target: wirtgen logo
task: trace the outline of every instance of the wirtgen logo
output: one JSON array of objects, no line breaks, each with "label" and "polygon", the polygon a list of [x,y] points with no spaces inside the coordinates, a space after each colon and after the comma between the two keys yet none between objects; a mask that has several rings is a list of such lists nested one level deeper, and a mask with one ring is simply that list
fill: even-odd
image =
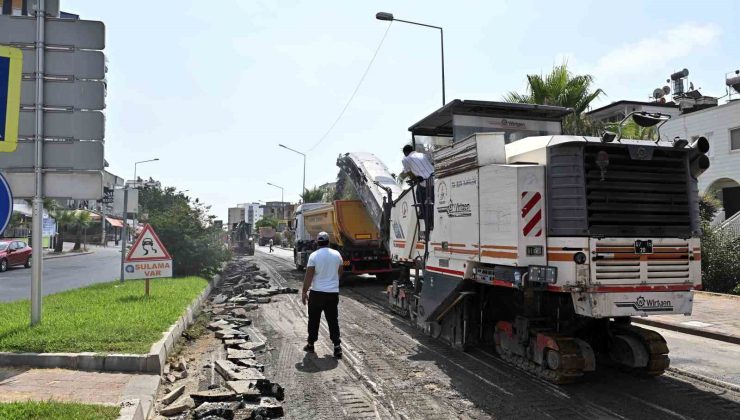
[{"label": "wirtgen logo", "polygon": [[674,310],[671,300],[649,299],[639,295],[634,301],[628,302],[615,302],[615,305],[620,308],[632,308],[638,311],[649,312],[669,312]]}]

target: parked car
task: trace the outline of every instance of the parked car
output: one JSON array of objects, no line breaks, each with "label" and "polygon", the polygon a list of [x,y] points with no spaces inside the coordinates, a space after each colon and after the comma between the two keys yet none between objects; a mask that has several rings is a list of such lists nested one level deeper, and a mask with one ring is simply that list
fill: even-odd
[{"label": "parked car", "polygon": [[27,268],[31,267],[32,260],[31,259],[32,249],[26,242],[20,241],[0,241],[0,272],[5,272],[9,267],[22,265]]}]

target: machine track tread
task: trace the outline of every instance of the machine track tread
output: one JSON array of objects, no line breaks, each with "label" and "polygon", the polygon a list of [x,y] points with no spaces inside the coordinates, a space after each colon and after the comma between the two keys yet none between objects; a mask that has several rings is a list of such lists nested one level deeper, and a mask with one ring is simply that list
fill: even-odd
[{"label": "machine track tread", "polygon": [[648,376],[658,376],[663,374],[668,368],[670,364],[670,359],[668,356],[669,351],[666,340],[658,333],[654,331],[632,325],[613,324],[613,328],[618,331],[628,334],[640,340],[645,346],[649,355],[649,359],[648,364],[645,368],[637,369],[637,371]]},{"label": "machine track tread", "polygon": [[572,337],[558,335],[552,334],[551,337],[555,340],[559,347],[560,365],[556,370],[536,363],[528,358],[514,353],[496,344],[496,350],[500,357],[507,362],[524,370],[555,384],[569,384],[574,382],[584,375],[583,368],[584,370],[585,362],[580,352],[580,348]]}]

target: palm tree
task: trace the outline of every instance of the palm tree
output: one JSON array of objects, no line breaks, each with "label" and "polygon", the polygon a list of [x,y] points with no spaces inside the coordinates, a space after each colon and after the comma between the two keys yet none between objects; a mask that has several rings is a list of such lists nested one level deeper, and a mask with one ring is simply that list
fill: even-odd
[{"label": "palm tree", "polygon": [[314,187],[311,189],[306,189],[301,196],[303,203],[312,203],[321,202],[323,199],[325,191],[319,187]]},{"label": "palm tree", "polygon": [[569,70],[566,62],[560,65],[554,66],[551,72],[546,75],[527,75],[528,82],[527,93],[523,94],[515,92],[510,92],[504,97],[504,101],[511,102],[561,106],[574,109],[574,115],[570,115],[564,119],[564,132],[570,134],[592,134],[593,128],[587,118],[582,117],[582,113],[586,111],[592,101],[604,94],[602,89],[592,90],[593,79],[592,75],[574,75]]},{"label": "palm tree", "polygon": [[63,250],[63,245],[64,239],[63,234],[64,230],[72,226],[75,216],[74,212],[60,208],[56,208],[51,214],[56,221],[59,227],[58,238],[57,242],[55,243],[54,252],[61,253]]},{"label": "palm tree", "polygon": [[75,244],[73,248],[74,251],[77,251],[81,249],[82,235],[83,231],[84,231],[92,225],[93,221],[90,213],[86,211],[82,210],[78,210],[73,213],[73,219],[71,225],[75,228],[76,232],[76,237]]}]

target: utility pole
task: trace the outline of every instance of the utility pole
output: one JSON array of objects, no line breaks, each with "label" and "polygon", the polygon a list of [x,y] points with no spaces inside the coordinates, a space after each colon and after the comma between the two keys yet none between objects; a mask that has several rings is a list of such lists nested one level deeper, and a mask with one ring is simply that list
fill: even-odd
[{"label": "utility pole", "polygon": [[35,54],[36,52],[35,81],[36,94],[35,99],[35,114],[36,120],[34,141],[35,145],[35,163],[34,167],[35,185],[35,194],[33,199],[32,218],[32,262],[31,305],[31,326],[40,324],[42,311],[42,291],[43,257],[42,241],[43,225],[43,175],[44,109],[44,99],[45,13],[45,0],[37,0]]}]

